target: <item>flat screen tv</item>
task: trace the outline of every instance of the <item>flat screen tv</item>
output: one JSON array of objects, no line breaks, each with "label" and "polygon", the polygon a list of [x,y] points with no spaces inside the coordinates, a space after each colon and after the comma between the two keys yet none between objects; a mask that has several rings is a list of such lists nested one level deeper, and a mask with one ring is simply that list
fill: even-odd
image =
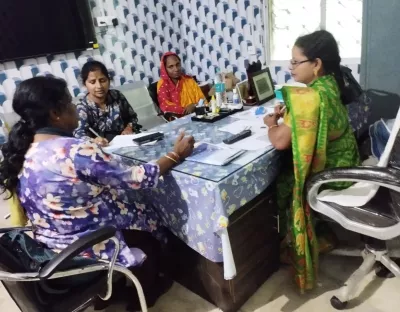
[{"label": "flat screen tv", "polygon": [[76,51],[92,48],[94,43],[96,43],[95,33],[89,5],[87,0],[0,0],[0,62],[11,60]]}]

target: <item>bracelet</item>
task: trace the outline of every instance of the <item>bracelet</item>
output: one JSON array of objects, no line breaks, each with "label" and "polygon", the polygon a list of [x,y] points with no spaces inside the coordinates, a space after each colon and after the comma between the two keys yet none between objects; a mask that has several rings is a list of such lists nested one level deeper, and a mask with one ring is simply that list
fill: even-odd
[{"label": "bracelet", "polygon": [[164,156],[164,157],[172,161],[177,164],[178,164],[178,161],[167,155]]},{"label": "bracelet", "polygon": [[171,151],[173,152],[169,152],[169,153],[174,155],[178,160],[180,160],[180,156],[175,152]]},{"label": "bracelet", "polygon": [[271,129],[275,127],[279,127],[279,125],[271,125],[273,126],[268,126],[268,129]]}]

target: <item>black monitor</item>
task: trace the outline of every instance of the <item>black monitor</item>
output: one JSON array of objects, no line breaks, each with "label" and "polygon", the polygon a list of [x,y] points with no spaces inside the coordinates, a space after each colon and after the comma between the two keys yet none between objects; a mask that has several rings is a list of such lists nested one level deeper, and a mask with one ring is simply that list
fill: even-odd
[{"label": "black monitor", "polygon": [[87,0],[0,0],[0,62],[9,60],[76,51],[81,51],[89,48],[93,48],[96,41],[96,36],[91,15],[89,3]]}]

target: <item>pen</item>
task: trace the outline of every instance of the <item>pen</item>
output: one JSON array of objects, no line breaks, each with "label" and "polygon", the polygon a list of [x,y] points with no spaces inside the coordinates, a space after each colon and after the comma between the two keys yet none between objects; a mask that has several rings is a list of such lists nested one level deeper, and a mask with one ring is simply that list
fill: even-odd
[{"label": "pen", "polygon": [[89,131],[93,133],[96,137],[100,137],[100,135],[90,127],[89,126]]}]

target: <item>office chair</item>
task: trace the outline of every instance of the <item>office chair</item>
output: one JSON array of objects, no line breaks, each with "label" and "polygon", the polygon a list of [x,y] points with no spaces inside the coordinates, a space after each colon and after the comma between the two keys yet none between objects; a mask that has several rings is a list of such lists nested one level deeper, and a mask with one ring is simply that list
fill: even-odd
[{"label": "office chair", "polygon": [[[400,277],[400,268],[389,256],[386,241],[400,236],[400,138],[398,129],[393,128],[392,143],[390,137],[387,147],[389,155],[388,166],[342,168],[328,169],[316,174],[307,181],[307,200],[313,210],[339,224],[347,230],[363,235],[365,247],[361,254],[363,258],[363,263],[352,275],[336,296],[331,298],[331,303],[334,308],[340,310],[345,309],[349,301],[354,297],[357,287],[364,277],[372,271],[376,263],[380,263],[396,277]],[[364,182],[370,184],[370,189],[378,188],[374,196],[365,204],[353,207],[345,206],[332,202],[323,201],[318,198],[319,190],[324,184],[339,181]],[[399,119],[399,112],[396,119]]]},{"label": "office chair", "polygon": [[[106,301],[111,297],[113,280],[116,276],[115,272],[122,274],[135,285],[138,295],[142,312],[147,312],[146,302],[141,284],[129,269],[115,263],[119,252],[119,241],[115,238],[116,228],[108,226],[80,238],[40,267],[37,271],[25,269],[21,262],[22,257],[20,257],[23,248],[9,248],[7,244],[0,244],[0,280],[13,300],[22,312],[75,312],[84,310],[98,297]],[[75,265],[71,266],[77,256],[90,247],[106,240],[114,241],[115,247],[114,254],[110,262],[90,260],[85,263],[77,261]],[[0,229],[0,234],[6,233],[16,228]],[[31,231],[31,228],[17,228],[22,232]],[[52,287],[55,282],[58,287]]]},{"label": "office chair", "polygon": [[164,113],[161,109],[158,100],[157,91],[157,87],[158,81],[150,84],[148,88],[148,91],[152,99],[159,116],[163,118],[166,122],[170,122],[178,118],[175,114],[171,113]]}]

